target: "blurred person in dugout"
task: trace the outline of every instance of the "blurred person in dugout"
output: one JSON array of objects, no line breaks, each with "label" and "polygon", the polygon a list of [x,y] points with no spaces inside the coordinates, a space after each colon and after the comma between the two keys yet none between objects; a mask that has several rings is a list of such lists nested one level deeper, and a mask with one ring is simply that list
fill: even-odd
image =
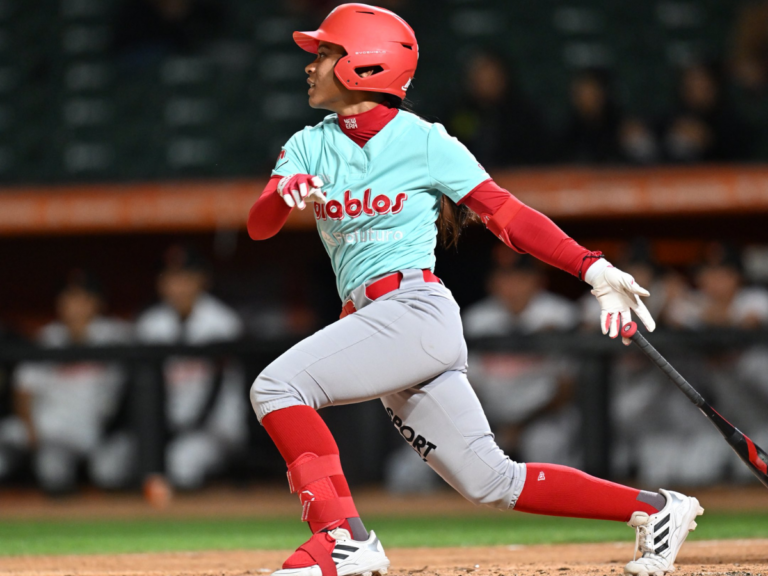
[{"label": "blurred person in dugout", "polygon": [[660,123],[660,141],[665,161],[675,163],[725,162],[749,159],[752,151],[752,134],[729,101],[721,67],[715,62],[697,62],[680,69],[675,97],[676,103],[674,108]]},{"label": "blurred person in dugout", "polygon": [[[722,441],[709,433],[711,426],[703,419],[691,417],[691,404],[642,353],[630,349],[616,358],[611,368],[610,410],[612,435],[611,462],[613,474],[623,478],[634,478],[643,483],[659,482],[670,485],[705,485],[720,479],[721,467],[708,456]],[[639,284],[647,287],[652,296],[643,299],[660,329],[679,328],[692,305],[692,295],[686,279],[675,271],[663,269],[654,258],[651,244],[646,239],[638,238],[627,245],[617,260],[622,269],[629,270]],[[678,369],[706,393],[699,354],[681,355],[675,351],[664,353]],[[582,315],[582,329],[599,333],[600,328],[595,317],[589,293],[580,300]]]},{"label": "blurred person in dugout", "polygon": [[[581,462],[581,453],[575,440],[579,434],[580,416],[572,401],[576,370],[573,360],[562,356],[543,353],[474,353],[470,351],[469,377],[482,403],[501,448],[522,461],[541,460],[569,466],[578,466]],[[473,338],[572,330],[578,326],[578,309],[571,301],[546,290],[546,279],[537,261],[529,256],[495,248],[493,252],[494,264],[486,283],[487,297],[467,308],[462,318],[466,337]]]},{"label": "blurred person in dugout", "polygon": [[[116,416],[124,394],[127,373],[116,363],[90,362],[31,362],[22,364],[17,368],[14,379],[16,414],[25,427],[27,444],[33,452],[32,460],[34,473],[41,487],[50,494],[66,494],[76,489],[81,470],[85,467],[92,482],[101,487],[112,488],[119,482],[121,450],[119,437],[107,434],[111,419]],[[130,323],[103,316],[105,301],[101,286],[95,276],[84,270],[73,270],[56,298],[57,319],[42,328],[38,340],[41,346],[51,348],[74,346],[103,346],[129,343],[131,335]]]},{"label": "blurred person in dugout", "polygon": [[[221,472],[247,441],[247,405],[242,370],[232,363],[199,358],[173,357],[165,362],[163,371],[166,388],[166,415],[170,438],[166,451],[166,471],[171,484],[180,489],[193,489],[201,487],[209,476]],[[136,321],[136,338],[144,344],[175,344],[201,345],[236,340],[243,334],[241,320],[231,308],[207,292],[210,277],[208,265],[200,255],[191,248],[177,245],[168,249],[164,255],[163,268],[156,282],[161,302],[145,311]]]},{"label": "blurred person in dugout", "polygon": [[[577,440],[580,426],[579,412],[572,402],[576,371],[575,362],[558,354],[491,352],[476,353],[470,349],[468,363],[470,380],[482,404],[499,445],[511,458],[526,461],[540,460],[568,466],[579,466],[583,454]],[[573,330],[578,324],[578,309],[572,302],[547,290],[545,277],[537,261],[527,255],[520,255],[507,249],[493,248],[494,262],[486,283],[487,297],[467,308],[462,318],[466,338],[501,337],[510,335]],[[394,453],[388,461],[386,484],[393,492],[424,491],[443,483],[430,469],[424,466],[411,447],[407,446]]]},{"label": "blurred person in dugout", "polygon": [[[695,274],[697,290],[694,295],[694,304],[687,325],[692,328],[729,328],[749,331],[768,327],[768,289],[748,284],[740,252],[734,246],[716,243],[707,246],[703,260]],[[765,345],[747,346],[742,348],[707,354],[703,362],[709,381],[712,403],[724,417],[738,419],[739,427],[761,446],[768,442],[768,350]],[[725,478],[746,481],[752,481],[750,472],[744,474],[738,461],[726,446],[719,446],[710,458],[718,458]]]},{"label": "blurred person in dugout", "polygon": [[551,159],[548,154],[551,141],[541,113],[523,93],[516,81],[508,63],[500,54],[486,50],[471,55],[466,65],[465,84],[460,102],[447,113],[447,124],[451,130],[467,147],[484,167],[489,169],[497,167],[540,164]]},{"label": "blurred person in dugout", "polygon": [[572,80],[570,88],[570,98],[568,118],[559,137],[558,154],[560,161],[579,164],[619,164],[623,163],[648,164],[658,160],[658,148],[652,131],[642,119],[625,116],[614,94],[610,71],[598,68],[587,68],[578,72]]}]

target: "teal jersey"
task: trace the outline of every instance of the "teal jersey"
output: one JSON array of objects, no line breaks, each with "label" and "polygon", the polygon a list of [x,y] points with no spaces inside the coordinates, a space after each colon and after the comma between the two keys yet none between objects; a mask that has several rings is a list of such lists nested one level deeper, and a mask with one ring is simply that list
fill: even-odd
[{"label": "teal jersey", "polygon": [[376,276],[403,269],[434,269],[438,218],[442,193],[456,203],[478,185],[490,177],[469,151],[440,124],[427,122],[408,112],[400,112],[361,148],[340,130],[336,114],[331,114],[315,127],[307,127],[293,135],[280,153],[273,175],[285,176],[299,173],[320,176],[326,184],[323,188],[328,201],[325,205],[313,204],[317,226],[337,278],[337,288],[343,302],[354,288]]}]

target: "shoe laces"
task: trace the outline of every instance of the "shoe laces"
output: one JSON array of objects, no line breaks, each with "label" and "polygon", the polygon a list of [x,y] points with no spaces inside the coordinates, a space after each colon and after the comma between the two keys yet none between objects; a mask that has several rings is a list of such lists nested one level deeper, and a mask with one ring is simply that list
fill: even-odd
[{"label": "shoe laces", "polygon": [[636,534],[635,547],[633,557],[633,561],[637,560],[637,554],[639,550],[642,556],[646,553],[654,552],[650,544],[652,532],[651,526],[644,524],[636,527]]}]

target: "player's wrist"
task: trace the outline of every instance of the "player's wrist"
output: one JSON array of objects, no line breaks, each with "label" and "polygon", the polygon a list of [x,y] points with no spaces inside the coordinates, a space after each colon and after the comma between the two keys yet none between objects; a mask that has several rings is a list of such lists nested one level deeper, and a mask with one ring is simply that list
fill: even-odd
[{"label": "player's wrist", "polygon": [[279,194],[283,194],[286,186],[291,180],[297,176],[297,174],[293,174],[282,177],[279,181],[277,186],[277,190]]},{"label": "player's wrist", "polygon": [[605,258],[600,258],[593,261],[584,275],[584,281],[594,287],[606,269],[613,266]]}]

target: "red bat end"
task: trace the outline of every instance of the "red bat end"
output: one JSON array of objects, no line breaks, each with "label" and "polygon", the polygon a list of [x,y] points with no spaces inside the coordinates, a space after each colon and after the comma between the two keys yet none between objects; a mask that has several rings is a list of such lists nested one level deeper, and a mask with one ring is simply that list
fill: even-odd
[{"label": "red bat end", "polygon": [[630,338],[636,334],[637,330],[637,325],[635,322],[631,322],[623,326],[622,331],[621,337]]}]

